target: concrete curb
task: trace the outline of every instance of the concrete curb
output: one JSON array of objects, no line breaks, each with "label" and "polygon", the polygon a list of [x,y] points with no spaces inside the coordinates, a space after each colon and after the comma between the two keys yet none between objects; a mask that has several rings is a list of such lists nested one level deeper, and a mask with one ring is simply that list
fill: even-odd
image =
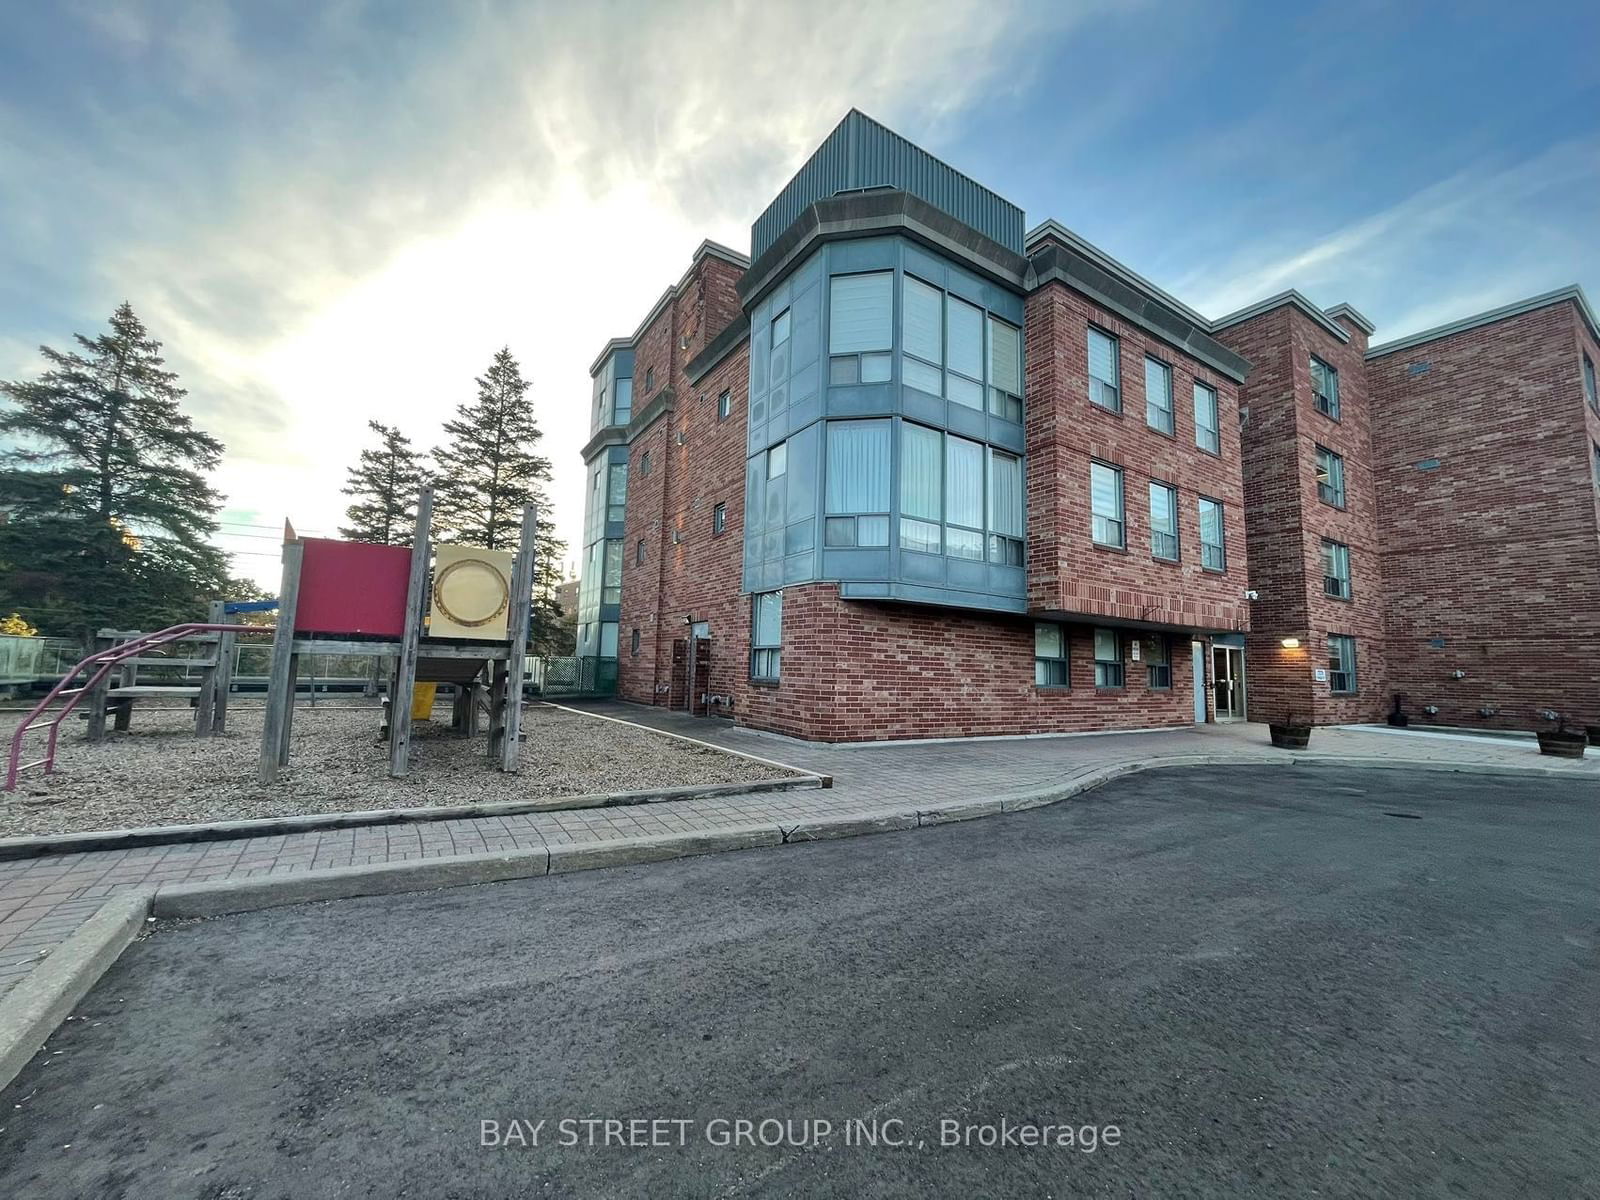
[{"label": "concrete curb", "polygon": [[707,854],[778,846],[784,842],[779,826],[753,825],[712,831],[661,835],[641,838],[611,839],[552,845],[548,848],[548,873],[553,874],[617,866],[634,865]]},{"label": "concrete curb", "polygon": [[0,1004],[0,1088],[7,1086],[44,1045],[66,1017],[140,931],[150,910],[151,896],[147,890],[112,897],[49,956],[5,994]]},{"label": "concrete curb", "polygon": [[459,805],[356,811],[37,836],[0,838],[0,861],[54,854],[227,840],[389,824],[399,824],[652,804],[752,793],[812,789],[828,786],[825,776],[802,772],[798,777],[738,783],[701,785],[513,801],[491,801]]}]

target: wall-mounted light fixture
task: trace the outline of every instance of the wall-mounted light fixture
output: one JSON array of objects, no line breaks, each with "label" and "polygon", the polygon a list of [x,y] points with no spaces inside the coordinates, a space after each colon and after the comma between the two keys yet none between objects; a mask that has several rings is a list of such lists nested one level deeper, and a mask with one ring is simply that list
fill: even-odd
[{"label": "wall-mounted light fixture", "polygon": [[1286,637],[1281,640],[1281,644],[1284,648],[1291,649],[1296,649],[1300,647],[1300,639],[1296,637]]}]

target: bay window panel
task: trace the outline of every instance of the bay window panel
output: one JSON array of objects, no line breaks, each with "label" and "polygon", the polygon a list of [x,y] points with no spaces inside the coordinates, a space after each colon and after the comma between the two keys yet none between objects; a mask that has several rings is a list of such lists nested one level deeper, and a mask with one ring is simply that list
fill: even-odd
[{"label": "bay window panel", "polygon": [[829,346],[831,354],[886,350],[892,349],[892,272],[879,272],[869,274],[831,277],[830,288]]},{"label": "bay window panel", "polygon": [[1022,395],[1021,364],[1021,345],[1020,330],[1016,327],[992,317],[989,321],[990,339],[990,386],[1018,396]]},{"label": "bay window panel", "polygon": [[996,451],[991,453],[991,528],[996,533],[1019,538],[1024,535],[1024,498],[1022,461],[1018,457]]},{"label": "bay window panel", "polygon": [[974,380],[983,380],[983,311],[951,295],[946,301],[947,367]]},{"label": "bay window panel", "polygon": [[829,421],[826,436],[826,511],[830,513],[886,513],[890,507],[890,428],[887,420]]},{"label": "bay window panel", "polygon": [[978,529],[983,527],[984,475],[983,471],[984,451],[982,445],[954,436],[947,436],[946,512],[945,517],[947,523]]},{"label": "bay window panel", "polygon": [[905,422],[902,426],[901,451],[900,504],[904,516],[937,522],[941,519],[942,467],[943,452],[940,434],[933,429]]},{"label": "bay window panel", "polygon": [[934,364],[942,364],[942,292],[910,276],[905,276],[902,290],[904,333],[903,351]]}]

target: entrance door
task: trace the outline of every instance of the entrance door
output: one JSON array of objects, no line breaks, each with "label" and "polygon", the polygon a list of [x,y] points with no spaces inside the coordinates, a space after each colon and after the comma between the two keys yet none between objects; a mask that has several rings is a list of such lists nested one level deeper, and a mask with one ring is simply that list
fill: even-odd
[{"label": "entrance door", "polygon": [[1237,647],[1213,646],[1213,685],[1215,696],[1215,712],[1217,721],[1233,721],[1246,719],[1243,650]]},{"label": "entrance door", "polygon": [[1192,641],[1191,645],[1194,698],[1194,720],[1196,724],[1204,724],[1207,716],[1206,675],[1206,662],[1205,643],[1198,641]]}]

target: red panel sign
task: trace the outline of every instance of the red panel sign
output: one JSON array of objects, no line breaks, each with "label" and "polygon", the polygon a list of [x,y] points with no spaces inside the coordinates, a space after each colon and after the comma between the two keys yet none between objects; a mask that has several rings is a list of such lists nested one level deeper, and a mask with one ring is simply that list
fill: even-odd
[{"label": "red panel sign", "polygon": [[377,545],[328,539],[303,538],[304,549],[295,624],[296,633],[381,636],[399,638],[404,634],[406,597],[412,557],[411,547]]}]

